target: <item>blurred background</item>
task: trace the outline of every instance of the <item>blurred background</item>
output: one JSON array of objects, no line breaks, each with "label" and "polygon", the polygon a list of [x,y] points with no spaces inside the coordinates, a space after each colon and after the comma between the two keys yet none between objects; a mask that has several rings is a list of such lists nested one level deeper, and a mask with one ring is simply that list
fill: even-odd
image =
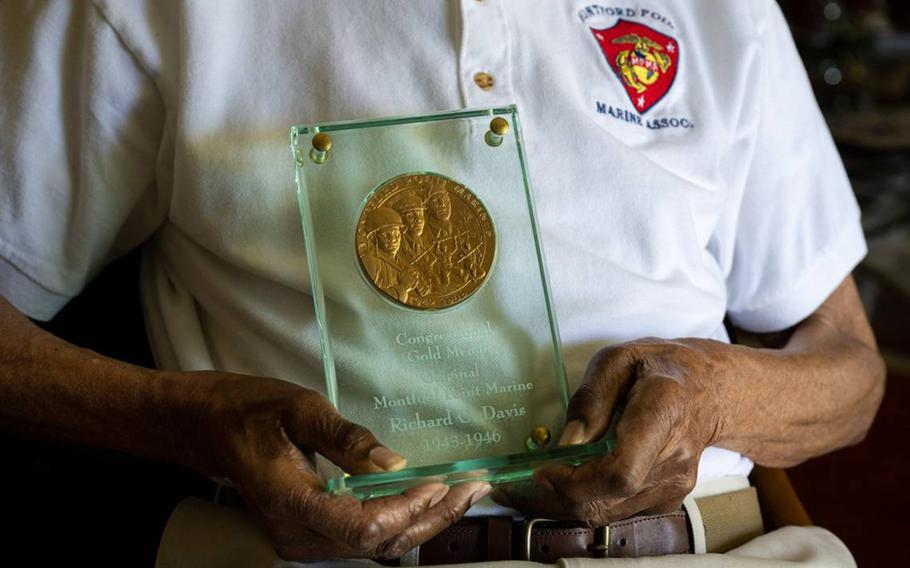
[{"label": "blurred background", "polygon": [[902,539],[910,533],[910,521],[905,513],[910,507],[910,458],[906,449],[910,448],[910,332],[906,326],[910,323],[910,3],[906,0],[778,0],[788,20],[820,104],[837,143],[861,207],[869,254],[856,273],[860,292],[888,366],[889,375],[884,402],[870,434],[862,444],[808,462],[787,472],[813,522],[835,532],[849,546],[861,567],[908,565]]},{"label": "blurred background", "polygon": [[[905,326],[910,318],[910,0],[780,0],[862,207],[869,254],[855,275],[890,372],[884,404],[865,443],[805,463],[788,471],[796,491],[814,522],[835,532],[846,542],[861,566],[906,566],[905,539],[910,532],[910,490],[904,484],[910,481],[910,420],[906,419],[910,398],[910,334]],[[16,553],[31,555],[30,564],[82,560],[97,565],[152,566],[161,528],[178,500],[187,494],[209,499],[213,486],[208,480],[173,466],[109,452],[31,442],[0,434],[0,447],[5,448],[0,483],[3,511],[11,515],[1,539],[4,565]],[[77,344],[139,365],[154,366],[145,340],[138,295],[138,256],[135,252],[113,264],[45,328]]]}]

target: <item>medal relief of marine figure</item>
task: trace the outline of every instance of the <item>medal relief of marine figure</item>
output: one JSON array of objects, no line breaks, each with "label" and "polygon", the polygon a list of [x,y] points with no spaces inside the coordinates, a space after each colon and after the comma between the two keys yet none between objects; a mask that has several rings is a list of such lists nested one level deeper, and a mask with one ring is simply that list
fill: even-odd
[{"label": "medal relief of marine figure", "polygon": [[388,292],[402,302],[407,302],[409,294],[419,286],[420,276],[416,269],[402,262],[400,254],[404,224],[400,216],[394,209],[387,207],[379,207],[368,214],[365,225],[366,238],[370,249],[362,257],[364,267],[368,275],[377,287]]},{"label": "medal relief of marine figure", "polygon": [[427,227],[433,239],[431,250],[438,260],[432,272],[432,277],[437,290],[450,288],[452,272],[455,268],[454,256],[457,252],[458,228],[452,218],[453,210],[451,200],[442,182],[430,186],[426,201],[428,213]]},{"label": "medal relief of marine figure", "polygon": [[452,236],[455,231],[452,215],[453,211],[451,200],[443,182],[437,183],[429,184],[429,189],[426,199],[426,203],[429,214],[427,220],[427,229],[435,242],[442,238]]},{"label": "medal relief of marine figure", "polygon": [[400,216],[404,225],[401,246],[399,254],[403,265],[412,267],[420,274],[420,282],[416,292],[421,296],[425,296],[431,291],[432,287],[426,275],[436,262],[436,258],[432,251],[432,240],[429,233],[426,229],[426,207],[423,200],[417,190],[405,192],[390,205]]},{"label": "medal relief of marine figure", "polygon": [[430,250],[436,258],[431,275],[437,291],[452,291],[471,281],[480,280],[486,275],[486,271],[480,266],[482,242],[475,244],[471,234],[466,225],[467,219],[458,216],[454,213],[451,199],[443,184],[432,185],[426,200],[428,213],[427,228],[434,238]]}]

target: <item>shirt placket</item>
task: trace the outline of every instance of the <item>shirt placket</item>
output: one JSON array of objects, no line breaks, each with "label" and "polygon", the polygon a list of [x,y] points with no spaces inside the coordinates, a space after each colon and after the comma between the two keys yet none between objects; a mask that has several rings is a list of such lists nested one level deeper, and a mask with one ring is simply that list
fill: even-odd
[{"label": "shirt placket", "polygon": [[514,103],[509,33],[502,0],[461,0],[462,24],[462,36],[460,58],[460,85],[464,102],[466,107],[482,107]]}]

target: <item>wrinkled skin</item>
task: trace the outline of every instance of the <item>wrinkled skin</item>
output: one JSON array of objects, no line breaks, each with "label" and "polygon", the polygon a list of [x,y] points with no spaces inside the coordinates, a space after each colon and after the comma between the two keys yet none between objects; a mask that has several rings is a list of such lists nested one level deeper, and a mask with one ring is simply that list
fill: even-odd
[{"label": "wrinkled skin", "polygon": [[710,375],[716,371],[712,359],[722,344],[705,340],[666,341],[645,339],[603,349],[591,360],[583,384],[572,398],[568,415],[570,419],[562,442],[579,443],[602,438],[619,401],[625,400],[625,408],[617,427],[617,443],[613,454],[578,467],[554,466],[539,470],[535,475],[536,484],[513,487],[511,491],[493,494],[496,500],[542,517],[581,520],[595,527],[640,513],[653,514],[676,510],[695,484],[698,462],[703,449],[712,443],[717,427],[718,413],[710,393]]},{"label": "wrinkled skin", "polygon": [[638,514],[654,514],[676,510],[695,485],[700,455],[708,445],[737,450],[762,465],[787,468],[807,459],[861,441],[869,429],[884,393],[885,369],[854,284],[849,276],[813,314],[796,326],[780,349],[760,349],[702,339],[644,339],[602,348],[590,361],[582,384],[571,400],[561,444],[586,443],[603,437],[615,412],[620,409],[614,453],[577,466],[547,466],[535,472],[534,482],[506,487],[494,492],[494,500],[538,517],[579,520],[595,527]]},{"label": "wrinkled skin", "polygon": [[321,394],[282,380],[214,371],[189,372],[161,371],[133,366],[66,343],[38,328],[0,295],[0,427],[23,435],[122,451],[180,463],[201,473],[230,479],[267,532],[278,553],[285,559],[314,560],[335,557],[398,557],[458,520],[472,503],[490,491],[488,483],[464,483],[450,489],[437,483],[415,488],[402,495],[361,502],[352,497],[328,495],[307,454],[318,452],[352,474],[398,470],[406,465],[403,458],[378,442],[370,431],[341,417]]},{"label": "wrinkled skin", "polygon": [[399,469],[406,464],[401,457],[380,445],[369,430],[343,419],[323,396],[313,391],[283,381],[218,373],[198,373],[208,377],[211,393],[195,446],[215,448],[208,455],[216,459],[196,464],[197,468],[229,477],[268,533],[279,555],[286,559],[313,560],[336,557],[395,558],[417,546],[460,518],[471,504],[490,490],[486,483],[464,483],[451,488],[441,484],[429,484],[411,489],[402,495],[361,501],[352,496],[329,496],[302,448],[317,451],[351,473],[372,473]]},{"label": "wrinkled skin", "polygon": [[[128,452],[181,463],[203,473],[230,478],[268,532],[279,554],[288,559],[307,560],[335,557],[395,557],[430,538],[462,516],[467,507],[490,489],[483,483],[463,484],[450,488],[429,484],[401,495],[364,502],[327,494],[305,454],[317,451],[351,473],[393,471],[404,466],[404,459],[378,443],[370,432],[343,419],[320,394],[280,380],[218,372],[169,372],[140,368],[73,346],[39,329],[0,296],[0,427],[18,434]],[[884,367],[852,281],[849,277],[814,314],[798,325],[782,349],[758,349],[699,339],[643,340],[605,348],[591,360],[583,385],[571,401],[563,443],[583,443],[602,436],[613,410],[624,403],[614,453],[577,467],[555,466],[536,471],[534,484],[502,491],[499,498],[538,517],[578,519],[596,525],[642,512],[657,512],[675,508],[694,483],[698,458],[705,446],[715,445],[741,452],[761,464],[783,467],[861,440],[869,428],[884,392]]]}]

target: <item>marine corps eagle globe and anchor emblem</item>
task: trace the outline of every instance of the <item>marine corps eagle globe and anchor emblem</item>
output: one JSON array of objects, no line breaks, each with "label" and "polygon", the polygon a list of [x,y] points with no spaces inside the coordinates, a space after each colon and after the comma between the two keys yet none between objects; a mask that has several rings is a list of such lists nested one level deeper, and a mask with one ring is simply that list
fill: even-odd
[{"label": "marine corps eagle globe and anchor emblem", "polygon": [[624,87],[634,107],[640,114],[644,114],[668,93],[675,79],[678,67],[679,45],[673,38],[644,25],[620,19],[613,27],[602,29],[590,28],[610,66]]}]

